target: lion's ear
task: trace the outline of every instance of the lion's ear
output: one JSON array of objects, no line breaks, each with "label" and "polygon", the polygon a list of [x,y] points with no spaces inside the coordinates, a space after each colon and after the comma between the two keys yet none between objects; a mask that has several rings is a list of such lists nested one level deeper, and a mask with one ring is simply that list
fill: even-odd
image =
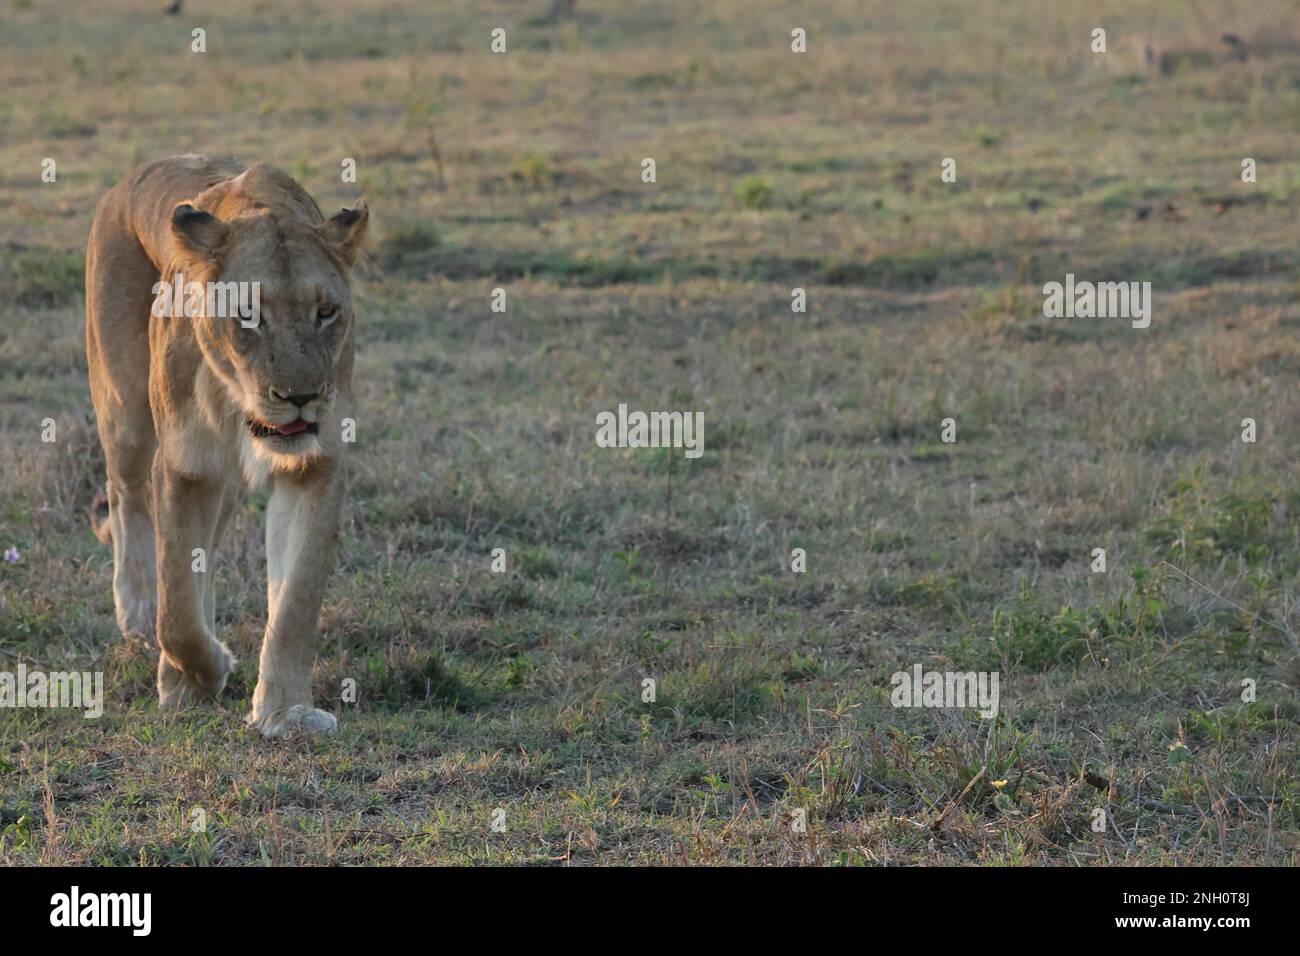
[{"label": "lion's ear", "polygon": [[182,202],[172,209],[171,220],[173,237],[181,248],[198,257],[207,260],[212,260],[229,233],[229,226],[210,213],[200,210],[188,203]]},{"label": "lion's ear", "polygon": [[317,228],[324,239],[335,248],[343,260],[350,266],[355,262],[366,233],[368,222],[368,207],[363,198],[353,208],[344,208]]}]

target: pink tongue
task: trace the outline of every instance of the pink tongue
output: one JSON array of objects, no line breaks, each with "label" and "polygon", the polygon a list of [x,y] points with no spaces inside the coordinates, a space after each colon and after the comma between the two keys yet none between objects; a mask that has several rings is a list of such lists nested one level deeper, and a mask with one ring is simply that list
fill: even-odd
[{"label": "pink tongue", "polygon": [[300,418],[293,422],[283,425],[276,426],[276,428],[281,434],[288,435],[295,434],[305,430],[309,427],[309,423]]}]

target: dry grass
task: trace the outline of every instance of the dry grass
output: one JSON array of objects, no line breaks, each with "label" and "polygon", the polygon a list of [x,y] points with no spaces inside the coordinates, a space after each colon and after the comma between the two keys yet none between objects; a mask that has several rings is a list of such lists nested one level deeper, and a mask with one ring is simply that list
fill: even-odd
[{"label": "dry grass", "polygon": [[[578,3],[575,16],[548,20],[549,0],[465,4],[433,16],[426,5],[319,1],[300,19],[242,0],[166,18],[153,0],[61,18],[44,0],[22,0],[5,12],[0,193],[6,247],[0,277],[0,547],[19,547],[23,561],[0,566],[0,664],[104,669],[110,704],[99,722],[51,711],[0,711],[0,863],[1295,863],[1296,853],[1298,508],[1296,202],[1300,48],[1289,3],[1106,3],[1095,13],[1041,0],[898,4],[835,0],[792,14],[763,3]],[[103,474],[81,354],[81,254],[97,195],[139,160],[191,148],[275,162],[296,175],[329,209],[364,191],[373,209],[375,262],[360,285],[359,440],[340,564],[327,595],[317,693],[342,715],[335,739],[267,745],[242,729],[265,608],[260,499],[235,519],[218,563],[219,628],[243,661],[220,708],[164,717],[153,702],[151,660],[115,636],[108,553],[91,538],[83,513]],[[594,415],[619,404],[704,411],[705,457],[596,448]],[[1041,285],[1071,273],[1154,283],[1154,324],[1041,318]],[[913,666],[1001,671],[1001,715],[892,709],[889,675]],[[487,53],[489,29],[507,27],[510,53]],[[1089,30],[1106,25],[1111,53],[1088,52]],[[788,53],[792,26],[808,29],[810,53]],[[191,27],[207,28],[208,54],[188,53]],[[359,681],[359,704],[336,703],[343,679]],[[1218,38],[1230,30],[1249,46],[1243,63]],[[359,186],[338,181],[344,156],[358,160]],[[791,287],[808,289],[809,313],[790,313]],[[1259,183],[1239,182],[1244,155],[1259,160]],[[510,554],[509,575],[488,571],[494,547]],[[58,160],[58,184],[39,183],[44,156]],[[957,158],[958,183],[939,182],[942,157]],[[507,314],[488,311],[495,286],[509,290]],[[807,549],[808,573],[788,572],[793,547]],[[642,157],[657,159],[658,183],[639,182]],[[1258,443],[1240,442],[1242,418],[1258,421]],[[1108,573],[1089,571],[1094,547],[1107,549]],[[58,422],[58,443],[39,442],[44,418]],[[957,420],[958,443],[939,441],[945,417]],[[641,702],[643,678],[657,680],[658,701]],[[807,811],[808,834],[791,832],[794,810]]]}]

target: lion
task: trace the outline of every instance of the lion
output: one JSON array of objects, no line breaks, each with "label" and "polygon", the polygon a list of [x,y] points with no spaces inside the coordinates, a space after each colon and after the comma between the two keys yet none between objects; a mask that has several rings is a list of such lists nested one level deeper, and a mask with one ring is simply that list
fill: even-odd
[{"label": "lion", "polygon": [[[318,619],[327,577],[333,568],[344,490],[343,453],[351,420],[355,332],[350,276],[369,222],[364,200],[325,220],[317,204],[292,177],[261,162],[246,169],[233,161],[188,154],[145,163],[106,193],[95,211],[86,260],[86,336],[89,382],[107,468],[106,502],[91,510],[97,536],[113,548],[113,594],[118,627],[125,636],[158,645],[157,689],[161,708],[171,710],[219,695],[237,661],[216,635],[213,558],[243,482],[271,489],[266,514],[268,613],[255,692],[246,722],[269,738],[301,730],[326,734],[338,728],[335,716],[312,705],[312,668],[319,640]],[[260,307],[252,318],[212,308],[214,296],[195,295],[182,315],[163,307],[182,276],[187,289],[246,282]]]}]

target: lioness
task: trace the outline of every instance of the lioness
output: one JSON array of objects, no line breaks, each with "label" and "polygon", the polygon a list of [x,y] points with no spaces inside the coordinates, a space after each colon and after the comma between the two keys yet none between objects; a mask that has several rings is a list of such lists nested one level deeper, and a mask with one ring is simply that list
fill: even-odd
[{"label": "lioness", "polygon": [[[311,681],[324,585],[333,563],[343,491],[343,420],[350,417],[355,324],[348,277],[369,219],[364,201],[325,220],[315,202],[291,177],[261,162],[247,169],[234,162],[192,154],[145,163],[106,194],[94,213],[86,264],[87,346],[90,385],[107,466],[107,501],[93,509],[97,536],[113,546],[115,615],[122,633],[160,646],[157,680],[160,706],[169,709],[220,693],[236,661],[216,636],[212,557],[237,497],[240,473],[250,485],[271,487],[266,519],[269,613],[248,723],[272,738],[299,728],[328,733],[338,726],[334,715],[313,707]],[[160,315],[154,298],[170,295],[157,284],[183,275],[185,283],[258,282],[261,312],[254,322],[212,315],[208,298],[199,295],[192,317]]]}]

